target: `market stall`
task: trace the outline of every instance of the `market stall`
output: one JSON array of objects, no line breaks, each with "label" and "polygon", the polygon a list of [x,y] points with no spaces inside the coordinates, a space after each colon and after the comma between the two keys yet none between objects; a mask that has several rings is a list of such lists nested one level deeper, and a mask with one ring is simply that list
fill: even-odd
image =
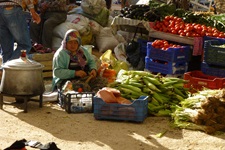
[{"label": "market stall", "polygon": [[[222,25],[213,27],[209,27],[210,19],[205,20],[194,14],[190,13],[189,21],[184,22],[181,11],[172,13],[170,12],[178,10],[172,6],[170,10],[166,11],[168,5],[164,5],[163,8],[159,8],[159,13],[169,13],[163,15],[161,14],[149,17],[151,5],[142,6],[141,11],[144,7],[148,13],[148,18],[139,19],[147,15],[143,12],[132,15],[127,14],[131,17],[121,16],[113,17],[108,15],[109,11],[102,7],[102,16],[92,16],[88,14],[80,7],[74,9],[68,14],[67,21],[61,24],[54,29],[54,34],[55,48],[59,48],[64,35],[68,29],[75,29],[79,31],[82,36],[82,42],[88,45],[95,43],[98,51],[98,56],[96,60],[101,62],[97,71],[100,76],[107,79],[108,85],[95,93],[83,90],[86,89],[79,85],[79,90],[74,90],[70,82],[66,82],[65,86],[58,93],[57,101],[59,101],[60,109],[70,113],[93,113],[93,117],[97,120],[114,120],[144,123],[146,118],[150,116],[159,117],[170,117],[174,122],[177,127],[200,130],[210,134],[219,131],[225,131],[224,119],[221,115],[224,111],[224,90],[221,90],[225,87],[224,78],[224,66],[223,55],[224,47],[219,48],[213,45],[222,45],[225,43],[224,38],[224,29]],[[212,101],[215,100],[219,108],[213,107],[214,111],[210,110],[211,114],[219,116],[222,120],[202,113],[195,116],[206,117],[208,120],[192,118],[191,113],[184,119],[178,117],[186,111],[191,109],[200,102],[204,103],[205,108],[211,106],[207,104]],[[202,67],[198,72],[187,72],[187,68],[191,56],[202,56]],[[138,56],[144,56],[145,69],[139,70],[132,68],[124,67],[124,62],[126,65],[129,57],[129,63],[135,62]],[[141,32],[136,40],[133,35],[126,38],[121,38],[117,32],[121,30],[127,32]],[[223,73],[219,75],[211,76],[209,72],[217,72],[209,70],[216,65],[215,70],[219,66]],[[41,59],[37,57],[41,55],[34,55],[33,59],[44,63],[52,58],[52,54]],[[133,41],[137,46],[134,51],[129,51],[127,48]],[[196,16],[203,22],[208,24],[208,26],[192,21],[196,21]],[[210,42],[205,45],[205,40],[217,40],[218,43]],[[179,23],[180,32],[172,30]],[[114,48],[121,50],[119,54],[123,59],[119,58]],[[196,107],[200,111],[210,111],[202,107]],[[204,65],[208,73],[207,77],[203,72]],[[200,91],[203,91],[202,95],[193,96]],[[52,71],[50,65],[46,64],[46,68]],[[139,53],[131,58],[129,54]],[[193,103],[188,103],[187,100],[193,100]],[[89,78],[83,83],[88,84]],[[210,120],[211,118],[212,122],[203,123]],[[208,91],[205,88],[213,89]],[[217,51],[212,52],[212,48]],[[91,54],[96,54],[92,50]],[[201,126],[195,126],[196,123]],[[219,54],[215,52],[222,52]],[[209,128],[213,130],[206,130]]]}]

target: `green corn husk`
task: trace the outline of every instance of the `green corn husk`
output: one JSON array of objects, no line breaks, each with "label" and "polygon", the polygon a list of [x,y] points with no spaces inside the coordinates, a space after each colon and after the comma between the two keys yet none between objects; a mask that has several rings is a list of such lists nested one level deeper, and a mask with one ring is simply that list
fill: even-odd
[{"label": "green corn husk", "polygon": [[212,133],[215,131],[211,128],[209,127],[211,126],[200,125],[194,124],[196,123],[181,121],[174,121],[173,126],[176,127],[183,129],[197,130],[206,132],[207,133]]}]

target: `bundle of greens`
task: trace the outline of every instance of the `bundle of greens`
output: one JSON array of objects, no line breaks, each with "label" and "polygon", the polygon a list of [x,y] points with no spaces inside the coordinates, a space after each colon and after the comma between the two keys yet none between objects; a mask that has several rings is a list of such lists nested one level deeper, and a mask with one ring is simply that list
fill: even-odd
[{"label": "bundle of greens", "polygon": [[181,102],[181,106],[177,106],[175,110],[171,115],[174,122],[173,122],[176,127],[195,130],[200,130],[205,132],[209,134],[215,133],[217,131],[225,131],[225,89],[218,90],[214,90],[206,89],[204,90],[199,92],[187,98],[183,101]]}]

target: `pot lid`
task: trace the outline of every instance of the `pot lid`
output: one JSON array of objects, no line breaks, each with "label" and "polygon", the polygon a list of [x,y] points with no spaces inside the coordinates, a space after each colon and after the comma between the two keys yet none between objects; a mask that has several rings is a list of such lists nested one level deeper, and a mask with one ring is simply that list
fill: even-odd
[{"label": "pot lid", "polygon": [[25,57],[20,57],[20,58],[9,61],[5,63],[4,63],[2,67],[5,68],[9,68],[18,69],[16,68],[22,69],[23,67],[23,69],[27,68],[28,69],[32,68],[33,69],[41,68],[45,67],[41,64],[35,61],[28,59]]}]

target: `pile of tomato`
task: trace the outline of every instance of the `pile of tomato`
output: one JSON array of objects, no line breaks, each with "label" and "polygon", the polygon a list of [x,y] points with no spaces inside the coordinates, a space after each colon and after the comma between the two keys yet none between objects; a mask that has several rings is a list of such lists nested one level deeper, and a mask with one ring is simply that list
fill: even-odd
[{"label": "pile of tomato", "polygon": [[203,25],[195,23],[185,23],[181,18],[174,16],[165,16],[165,18],[161,21],[156,21],[154,27],[153,27],[155,30],[165,32],[179,35],[183,36],[194,37],[199,37],[208,36],[220,38],[225,38],[225,33],[220,31],[213,27]]},{"label": "pile of tomato", "polygon": [[181,48],[182,46],[177,44],[169,43],[168,41],[164,40],[154,40],[152,43],[152,47],[163,50],[165,50],[165,51],[169,49],[167,48]]}]

